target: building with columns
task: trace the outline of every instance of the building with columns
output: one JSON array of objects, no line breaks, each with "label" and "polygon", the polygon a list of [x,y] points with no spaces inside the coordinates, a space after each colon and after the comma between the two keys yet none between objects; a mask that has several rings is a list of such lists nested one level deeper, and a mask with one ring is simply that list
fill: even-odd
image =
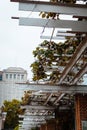
[{"label": "building with columns", "polygon": [[2,106],[4,100],[9,100],[16,99],[21,100],[21,96],[22,97],[24,93],[24,89],[21,89],[21,86],[16,84],[20,83],[24,83],[23,84],[27,82],[27,71],[22,68],[18,67],[10,67],[1,71],[0,72],[0,106]]},{"label": "building with columns", "polygon": [[18,67],[10,67],[8,68],[3,70],[3,73],[2,78],[3,82],[8,82],[21,83],[26,83],[27,81],[27,71],[22,68]]}]

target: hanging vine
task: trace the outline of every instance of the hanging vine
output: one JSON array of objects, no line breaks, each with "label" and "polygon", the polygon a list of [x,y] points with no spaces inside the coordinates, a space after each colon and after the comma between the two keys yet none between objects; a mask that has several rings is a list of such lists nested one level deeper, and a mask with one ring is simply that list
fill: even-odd
[{"label": "hanging vine", "polygon": [[[63,43],[62,42],[58,43],[53,42],[55,41],[48,42],[50,41],[44,40],[33,52],[33,54],[36,60],[36,61],[31,64],[31,66],[33,74],[33,80],[35,81],[40,80],[44,80],[48,79],[50,81],[54,83],[59,80],[61,74],[63,69],[67,64],[72,56],[76,49],[79,44],[78,39],[75,38],[71,39],[71,38],[67,40]],[[73,72],[68,75],[73,76],[74,76],[75,72],[71,71]],[[50,70],[50,75],[49,73]],[[61,69],[62,67],[62,71]]]},{"label": "hanging vine", "polygon": [[[31,66],[33,74],[33,80],[36,81],[43,80],[43,81],[47,80],[51,83],[57,83],[60,78],[60,76],[62,72],[65,67],[69,62],[69,61],[74,53],[76,49],[80,43],[82,39],[81,35],[79,36],[78,37],[76,33],[76,37],[66,37],[66,41],[64,42],[54,43],[56,42],[52,41],[52,35],[50,41],[44,40],[33,52],[34,58],[35,56],[36,61],[31,64]],[[59,19],[59,15],[58,13],[50,12],[40,12],[40,14],[39,14],[42,18],[53,19]],[[72,70],[67,76],[67,81],[71,79],[75,76],[76,72],[78,72],[78,68],[81,68],[81,64],[77,63],[76,66],[76,71]],[[60,3],[75,4],[76,4],[77,0],[50,0],[50,2]],[[84,57],[82,60],[87,59],[87,58]]]}]

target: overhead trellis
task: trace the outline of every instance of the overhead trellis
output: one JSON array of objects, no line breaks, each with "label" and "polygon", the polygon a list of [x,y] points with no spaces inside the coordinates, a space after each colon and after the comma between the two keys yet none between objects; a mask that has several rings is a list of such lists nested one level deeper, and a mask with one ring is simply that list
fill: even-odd
[{"label": "overhead trellis", "polygon": [[22,0],[10,0],[13,2],[19,2],[19,10],[29,11],[38,12],[50,12],[62,14],[67,14],[77,16],[86,16],[87,18],[87,12],[86,14],[87,8],[86,9],[87,5],[85,3],[84,5],[80,4],[75,4],[74,5],[73,0],[69,2],[66,0],[58,2],[60,1],[54,1],[48,2],[50,1],[46,2],[48,1],[36,1]]},{"label": "overhead trellis", "polygon": [[[45,40],[43,43],[41,43],[39,47],[37,47],[35,51],[33,51],[34,58],[35,56],[37,60],[32,64],[31,63],[32,70],[34,75],[33,80],[38,80],[43,79],[43,81],[48,80],[50,84],[51,83],[58,83],[58,80],[61,83],[63,83],[63,80],[67,74],[67,78],[66,83],[68,82],[69,84],[69,80],[70,80],[79,72],[83,65],[87,63],[86,50],[85,52],[87,42],[84,39],[84,42],[83,42],[76,38],[69,38],[71,39],[67,39],[64,43],[60,42],[61,43],[56,43],[52,41],[50,42]],[[81,43],[81,44],[79,43],[80,41]],[[76,65],[75,66],[75,67],[72,66]],[[61,78],[64,77],[63,79]],[[74,57],[73,55],[74,53]],[[78,63],[77,61],[78,59]]]},{"label": "overhead trellis", "polygon": [[[37,43],[39,44],[37,48],[33,51],[33,54],[36,60],[31,65],[32,70],[33,74],[33,81],[37,81],[35,82],[39,84],[34,84],[34,86],[29,84],[25,84],[25,86],[27,85],[28,92],[25,92],[25,97],[22,98],[23,102],[22,107],[24,109],[26,109],[25,114],[26,115],[22,115],[22,118],[24,118],[22,124],[26,118],[27,121],[29,116],[32,120],[29,125],[29,123],[25,121],[25,124],[23,124],[23,128],[30,128],[34,125],[33,124],[32,122],[36,122],[34,118],[36,117],[37,119],[37,123],[33,126],[35,127],[36,125],[40,126],[41,122],[39,122],[39,119],[46,121],[46,117],[49,119],[53,117],[54,119],[54,109],[58,108],[61,109],[73,109],[74,103],[74,94],[79,93],[86,93],[87,87],[82,85],[77,85],[83,82],[83,75],[87,73],[87,6],[86,2],[83,1],[84,4],[77,4],[77,0],[68,0],[52,1],[48,2],[40,1],[18,0],[10,0],[13,2],[19,2],[19,9],[20,11],[24,11],[39,12],[39,18],[17,17],[11,17],[14,19],[18,19],[19,21],[19,25],[26,26],[43,27],[44,32],[46,28],[53,28],[53,33],[49,36],[40,36],[43,38],[47,38],[41,43]],[[64,38],[64,42],[54,42],[55,37],[57,39],[61,37]],[[61,18],[61,15],[65,17],[66,15],[71,16],[72,16],[72,19],[68,19],[68,16],[64,19]],[[66,29],[66,31],[60,31],[59,28]],[[58,30],[55,36],[54,35],[56,29],[59,29]],[[44,83],[41,86],[40,82]],[[45,40],[48,39],[50,40]]]}]

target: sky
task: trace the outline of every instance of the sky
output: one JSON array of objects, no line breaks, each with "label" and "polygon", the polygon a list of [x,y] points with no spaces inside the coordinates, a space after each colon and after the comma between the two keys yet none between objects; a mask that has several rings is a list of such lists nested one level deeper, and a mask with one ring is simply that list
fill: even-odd
[{"label": "sky", "polygon": [[[32,17],[36,16],[36,14],[32,15],[34,14],[30,12],[23,12],[19,11],[18,7],[18,3],[10,2],[10,0],[1,0],[0,3],[1,7],[0,8],[0,42],[0,70],[7,69],[5,68],[12,67],[21,67],[28,71],[28,77],[31,81],[32,77],[32,74],[30,66],[33,63],[34,59],[33,55],[32,53],[35,48],[42,42],[42,39],[40,39],[40,35],[42,34],[43,30],[43,28],[37,27],[23,26],[19,26],[19,21],[11,18],[13,16],[18,17],[24,15],[22,16],[28,17]],[[49,30],[50,32],[50,29]]]},{"label": "sky", "polygon": [[[22,14],[18,9],[18,3],[10,2],[10,0],[1,0],[0,3],[1,7],[0,8],[0,41],[0,70],[7,69],[5,68],[12,67],[21,67],[27,70],[28,74],[28,77],[31,78],[32,76],[31,70],[30,66],[34,59],[32,52],[42,41],[40,38],[40,34],[41,34],[43,29],[42,28],[25,26],[19,26],[19,22],[20,21],[11,19],[12,16],[17,16],[15,17],[22,15]],[[25,12],[25,16],[29,16],[31,12]]]},{"label": "sky", "polygon": [[[44,39],[40,39],[40,35],[41,36],[44,29],[43,27],[39,27],[23,26],[19,26],[19,21],[11,18],[12,17],[18,17],[22,16],[27,17],[37,17],[40,15],[28,11],[28,12],[19,11],[18,7],[19,3],[11,2],[9,1],[11,0],[1,0],[0,3],[1,7],[0,8],[0,42],[0,70],[7,69],[5,68],[12,67],[21,67],[28,71],[28,77],[31,81],[32,77],[32,74],[30,66],[33,63],[34,59],[33,55],[32,53],[35,49],[43,40]],[[48,29],[47,32],[49,32],[49,36],[51,35],[52,29]]]},{"label": "sky", "polygon": [[[33,63],[34,59],[32,52],[32,51],[44,40],[40,39],[40,34],[41,36],[44,29],[39,27],[23,26],[19,26],[19,21],[11,18],[13,16],[17,17],[21,16],[28,17],[37,17],[37,14],[35,14],[31,12],[27,11],[29,12],[24,11],[26,12],[19,11],[18,7],[18,3],[12,2],[9,1],[11,0],[1,0],[0,3],[1,7],[0,8],[0,42],[0,70],[7,69],[5,68],[12,67],[21,67],[27,70],[29,79],[32,78],[31,68],[30,67],[31,63]],[[50,33],[48,34],[52,35]],[[50,28],[49,31],[50,32]]]}]

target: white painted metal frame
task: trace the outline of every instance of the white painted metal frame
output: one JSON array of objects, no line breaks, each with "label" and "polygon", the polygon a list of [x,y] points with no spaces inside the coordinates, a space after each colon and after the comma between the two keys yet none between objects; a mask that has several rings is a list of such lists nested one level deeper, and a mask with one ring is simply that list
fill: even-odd
[{"label": "white painted metal frame", "polygon": [[78,32],[85,32],[86,34],[87,30],[87,21],[76,21],[66,20],[62,20],[48,19],[35,18],[31,18],[19,17],[19,25],[26,26],[36,26],[40,27],[53,28],[67,28],[72,30],[70,31],[74,31],[75,33],[75,31]]},{"label": "white painted metal frame", "polygon": [[21,106],[22,109],[27,109],[31,110],[30,109],[40,110],[44,109],[42,110],[54,110],[54,107],[45,106],[41,106],[37,105],[39,106],[31,105],[33,106],[29,105],[24,105],[26,106]]},{"label": "white painted metal frame", "polygon": [[58,37],[58,36],[62,37],[67,36],[73,37],[77,35],[72,33],[63,32],[59,33],[61,32],[57,32],[56,36]]},{"label": "white painted metal frame", "polygon": [[52,12],[61,14],[65,14],[79,16],[87,16],[87,5],[82,5],[84,6],[80,5],[74,5],[73,3],[71,7],[71,4],[63,4],[48,2],[34,1],[29,1],[25,3],[19,2],[19,10],[28,11],[39,12],[43,11],[44,12]]},{"label": "white painted metal frame", "polygon": [[25,88],[27,92],[27,90],[37,91],[41,91],[46,93],[50,92],[48,93],[60,92],[73,93],[71,92],[80,93],[86,93],[87,91],[87,85],[58,85],[44,84],[20,84],[21,86],[21,88],[20,88],[18,84],[19,89],[23,89],[24,90]]},{"label": "white painted metal frame", "polygon": [[32,119],[43,119],[50,118],[54,118],[56,116],[46,115],[19,115],[19,118],[24,118],[28,117]]},{"label": "white painted metal frame", "polygon": [[79,79],[87,72],[87,62],[82,68],[76,75],[72,81],[71,84],[76,84]]},{"label": "white painted metal frame", "polygon": [[44,104],[45,106],[47,104],[51,97],[52,97],[53,93],[51,93],[48,97]]},{"label": "white painted metal frame", "polygon": [[73,55],[70,61],[69,62],[61,75],[60,80],[58,83],[61,84],[63,80],[64,80],[66,76],[69,72],[78,59],[87,47],[87,35],[82,42],[80,44]]},{"label": "white painted metal frame", "polygon": [[[52,38],[54,40],[66,40],[64,37],[54,36]],[[52,36],[40,36],[41,39],[51,39],[51,37]]]},{"label": "white painted metal frame", "polygon": [[54,103],[55,104],[66,94],[64,93],[60,94],[60,95]]}]

